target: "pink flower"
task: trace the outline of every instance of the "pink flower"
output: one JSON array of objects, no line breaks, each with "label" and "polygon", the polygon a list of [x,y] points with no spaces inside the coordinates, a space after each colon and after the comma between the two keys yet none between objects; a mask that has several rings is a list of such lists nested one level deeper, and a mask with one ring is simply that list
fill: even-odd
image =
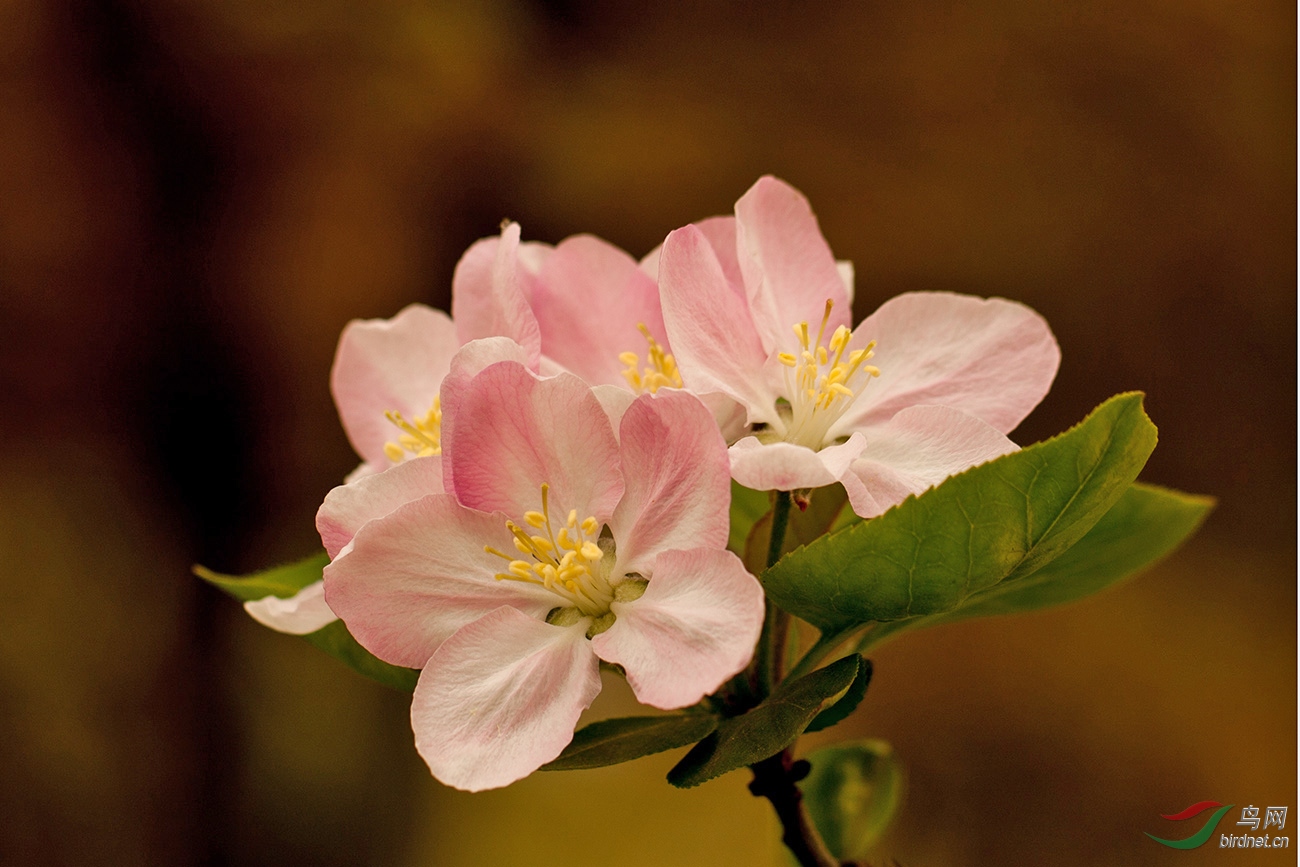
[{"label": "pink flower", "polygon": [[484,338],[508,338],[519,346],[531,367],[536,370],[541,346],[537,324],[521,285],[528,273],[520,261],[519,226],[509,223],[498,237],[471,246],[458,262],[453,278],[453,318],[421,304],[411,304],[390,320],[357,320],[347,324],[341,336],[331,372],[331,388],[345,431],[364,463],[349,478],[373,474],[413,456],[441,454],[441,424],[440,387],[450,368],[452,358],[462,346]]},{"label": "pink flower", "polygon": [[[333,491],[318,515],[318,528],[333,559],[364,523],[430,491],[441,490],[442,416],[440,389],[458,352],[465,346],[463,368],[473,372],[494,361],[510,359],[525,361],[535,370],[539,362],[540,340],[537,325],[520,284],[528,278],[527,258],[540,256],[539,245],[528,245],[521,256],[518,224],[507,224],[499,237],[473,245],[458,263],[453,279],[455,323],[445,313],[420,304],[409,305],[389,320],[352,320],[341,334],[330,376],[331,388],[344,430],[362,462],[346,479],[357,489]],[[310,634],[337,619],[325,601],[322,584],[316,581],[286,600],[272,596],[244,603],[248,614],[271,629],[292,634]],[[404,463],[417,463],[421,466],[400,471],[387,485],[374,489],[366,479]]]},{"label": "pink flower", "polygon": [[543,356],[593,385],[613,385],[637,394],[657,392],[661,387],[681,388],[682,382],[665,335],[656,280],[625,251],[591,235],[577,235],[560,242],[540,266],[531,285],[530,301],[539,322]]},{"label": "pink flower", "polygon": [[[617,432],[592,390],[570,374],[540,380],[517,362],[501,362],[457,383],[448,396],[442,434],[448,447],[442,465],[446,493],[431,493],[363,524],[325,573],[326,599],[362,645],[389,663],[423,669],[411,707],[417,748],[439,781],[474,791],[506,785],[555,757],[569,741],[578,718],[600,689],[599,662],[621,665],[639,701],[661,708],[685,707],[698,701],[748,664],[763,620],[762,588],[725,547],[728,531],[729,476],[725,445],[706,407],[683,392],[636,398],[621,416]],[[391,470],[368,481],[378,498],[396,476]]]},{"label": "pink flower", "polygon": [[763,177],[736,204],[734,218],[716,218],[676,230],[667,237],[658,264],[665,326],[687,389],[728,395],[746,408],[748,428],[731,446],[731,473],[738,482],[754,489],[796,490],[843,482],[857,514],[870,517],[960,471],[1018,448],[1006,436],[1045,395],[1059,365],[1059,349],[1045,321],[1031,309],[1010,301],[944,293],[909,293],[893,298],[851,331],[849,272],[835,261],[805,198],[777,178]]}]

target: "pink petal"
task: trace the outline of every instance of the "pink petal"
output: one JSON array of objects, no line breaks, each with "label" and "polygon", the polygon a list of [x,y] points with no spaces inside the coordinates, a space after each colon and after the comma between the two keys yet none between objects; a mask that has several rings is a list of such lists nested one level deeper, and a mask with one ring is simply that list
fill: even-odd
[{"label": "pink petal", "polygon": [[746,422],[748,414],[744,406],[729,396],[718,393],[693,393],[709,408],[725,441],[731,443],[745,434],[747,427]]},{"label": "pink petal", "polygon": [[600,658],[623,666],[638,701],[668,710],[693,705],[746,666],[751,659],[764,619],[764,596],[760,585],[735,555],[723,550],[696,549],[687,551],[665,551],[658,556],[644,595],[631,602],[613,602],[616,621],[609,630],[594,637],[590,642]]},{"label": "pink petal", "polygon": [[390,463],[384,453],[384,443],[396,440],[400,431],[384,416],[387,411],[398,411],[409,419],[428,413],[459,344],[455,327],[445,313],[413,303],[388,320],[354,320],[342,332],[331,372],[331,389],[345,430],[354,448],[371,466],[384,467]]},{"label": "pink petal", "polygon": [[448,494],[434,494],[405,505],[362,526],[347,549],[323,572],[327,602],[363,646],[386,662],[409,667],[421,667],[443,641],[462,626],[505,604],[541,619],[558,603],[556,595],[536,585],[493,577],[507,562],[483,550],[486,544],[508,553],[514,551],[504,517],[463,508]]},{"label": "pink petal", "polygon": [[[467,344],[452,358],[449,371],[442,384],[441,395],[442,418],[441,437],[444,448],[453,438],[452,432],[457,416],[455,409],[470,381],[487,367],[502,361],[514,361],[527,366],[528,362],[526,350],[510,338],[493,337],[474,340]],[[454,492],[453,467],[450,462],[445,462],[442,468],[445,490],[449,493]]]},{"label": "pink petal", "polygon": [[520,242],[518,249],[518,274],[521,288],[526,299],[531,307],[536,291],[536,285],[540,272],[546,261],[555,249],[552,245],[539,242]]},{"label": "pink petal", "polygon": [[598,660],[585,637],[586,620],[569,627],[553,626],[509,608],[500,608],[463,627],[436,651],[421,673],[412,702],[411,715],[416,747],[437,780],[463,790],[478,791],[509,785],[556,757],[571,740],[578,718],[600,691]]},{"label": "pink petal", "polygon": [[740,264],[754,320],[767,350],[789,347],[795,342],[791,326],[806,320],[815,332],[821,323],[828,299],[834,303],[826,329],[827,337],[840,325],[851,325],[851,305],[839,269],[805,196],[784,182],[770,176],[760,178],[736,203],[737,240]]},{"label": "pink petal", "polygon": [[347,545],[366,522],[385,515],[402,505],[430,494],[444,492],[440,455],[409,459],[380,474],[366,476],[331,490],[317,513],[316,525],[330,558],[335,559],[342,548]]},{"label": "pink petal", "polygon": [[865,518],[875,517],[913,494],[919,494],[950,476],[976,465],[1015,451],[1019,448],[995,428],[972,416],[945,406],[916,406],[901,411],[886,424],[874,427],[866,432],[866,446],[843,480],[855,512]]},{"label": "pink petal", "polygon": [[[535,366],[540,353],[540,334],[521,281],[519,248],[520,226],[514,222],[503,228],[499,238],[482,239],[469,248],[458,263],[453,276],[452,314],[461,344],[487,337],[510,337],[526,349],[531,366]],[[534,264],[537,257],[530,252],[525,258],[525,265]]]},{"label": "pink petal", "polygon": [[623,415],[620,431],[620,456],[626,487],[610,525],[617,548],[617,561],[622,571],[638,571],[666,548],[726,547],[729,526],[730,476],[726,445],[708,408],[690,393],[661,391],[657,396],[641,395]]},{"label": "pink petal", "polygon": [[905,407],[923,404],[946,405],[976,416],[1004,433],[1013,430],[1047,392],[1059,366],[1060,350],[1044,318],[1022,304],[998,298],[987,299],[950,293],[907,293],[889,300],[854,330],[854,347],[872,338],[878,342],[871,363],[882,371],[835,427],[840,433],[884,423]]},{"label": "pink petal", "polygon": [[731,289],[717,257],[706,236],[693,225],[673,231],[665,241],[659,270],[664,322],[686,387],[697,393],[719,392],[745,405],[751,422],[770,421],[774,416],[774,399],[763,372],[766,355],[746,305]]},{"label": "pink petal", "polygon": [[316,581],[303,588],[292,597],[284,598],[269,596],[243,603],[247,613],[263,625],[283,633],[298,635],[306,635],[318,630],[338,619],[325,601],[322,581]]},{"label": "pink petal", "polygon": [[743,438],[730,448],[731,476],[740,484],[755,490],[794,490],[820,487],[840,481],[853,461],[862,451],[866,442],[860,434],[854,433],[846,442],[814,451],[804,446],[783,442],[764,444],[752,436]]},{"label": "pink petal", "polygon": [[639,269],[636,261],[624,251],[598,238],[584,235],[568,238],[557,246],[540,273],[533,305],[541,332],[542,352],[591,384],[611,384],[626,387],[620,353],[632,351],[644,358],[648,343],[637,327],[643,324],[668,352],[656,282]]},{"label": "pink petal", "polygon": [[562,522],[570,509],[579,510],[579,521],[590,515],[606,523],[623,492],[617,442],[605,411],[589,387],[568,373],[541,381],[518,363],[503,362],[490,366],[473,378],[448,411],[456,416],[444,434],[444,442],[452,472],[452,485],[461,504],[485,511],[502,511],[518,522],[527,511],[541,509],[541,484],[549,484],[552,516]]},{"label": "pink petal", "polygon": [[591,390],[603,408],[610,422],[611,429],[617,430],[625,413],[635,400],[637,396],[625,387],[613,385],[594,385]]},{"label": "pink petal", "polygon": [[[718,259],[719,263],[729,286],[741,299],[748,299],[737,255],[736,230],[736,220],[733,215],[712,217],[692,223],[705,236]],[[657,247],[641,261],[640,266],[642,270],[657,281],[659,273],[659,262],[662,251],[662,245]]]},{"label": "pink petal", "polygon": [[738,233],[738,222],[734,216],[729,215],[709,218],[693,223],[708,240],[717,257],[728,284],[734,293],[747,301],[748,297],[741,266],[737,239]]}]

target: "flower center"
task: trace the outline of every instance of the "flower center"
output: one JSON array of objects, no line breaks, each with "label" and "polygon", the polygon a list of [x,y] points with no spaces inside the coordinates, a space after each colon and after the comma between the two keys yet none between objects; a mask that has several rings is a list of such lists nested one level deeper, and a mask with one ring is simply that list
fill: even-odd
[{"label": "flower center", "polygon": [[406,419],[397,411],[387,411],[384,416],[401,431],[396,442],[387,442],[384,447],[385,455],[394,463],[400,463],[407,454],[422,457],[441,454],[440,435],[442,412],[440,406],[440,396],[435,396],[429,412],[421,417],[416,417],[413,422]]},{"label": "flower center", "polygon": [[843,325],[837,327],[826,345],[822,342],[834,302],[828,298],[822,322],[815,341],[810,341],[809,323],[805,321],[792,326],[802,348],[798,356],[788,353],[778,353],[778,359],[785,367],[786,392],[791,414],[784,440],[817,450],[823,447],[830,427],[842,416],[869,380],[880,375],[879,368],[863,363],[873,356],[876,342],[872,341],[865,347],[845,354],[852,332]]},{"label": "flower center", "polygon": [[494,575],[499,580],[516,580],[540,585],[560,596],[568,607],[575,607],[584,615],[598,618],[608,614],[615,595],[609,580],[610,562],[604,560],[605,553],[598,541],[601,524],[592,515],[579,522],[577,510],[570,510],[564,524],[555,532],[549,512],[549,484],[541,485],[542,510],[525,512],[524,523],[537,533],[531,533],[513,521],[507,521],[506,526],[513,536],[516,549],[528,559],[519,559],[487,545],[484,550],[509,562],[508,570]]},{"label": "flower center", "polygon": [[652,336],[644,323],[639,323],[638,328],[646,339],[648,346],[646,356],[647,366],[641,367],[641,356],[631,350],[619,354],[619,359],[626,367],[622,374],[634,392],[640,394],[648,392],[652,394],[662,387],[683,388],[683,382],[672,354],[665,353]]}]

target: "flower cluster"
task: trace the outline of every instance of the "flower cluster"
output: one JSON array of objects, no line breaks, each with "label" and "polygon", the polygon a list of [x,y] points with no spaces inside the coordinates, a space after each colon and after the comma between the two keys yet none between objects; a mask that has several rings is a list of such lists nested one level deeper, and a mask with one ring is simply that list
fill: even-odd
[{"label": "flower cluster", "polygon": [[323,503],[316,524],[331,560],[322,580],[293,598],[251,601],[248,611],[273,628],[306,634],[339,617],[363,646],[388,663],[421,669],[411,710],[417,748],[438,780],[470,791],[506,785],[556,757],[570,741],[578,717],[599,691],[601,662],[620,668],[640,702],[664,709],[688,707],[712,693],[749,664],[765,617],[762,588],[727,548],[731,479],[756,490],[799,491],[842,483],[855,513],[867,519],[963,470],[1017,449],[1006,436],[1048,391],[1060,357],[1044,319],[1022,304],[946,293],[911,293],[892,299],[852,328],[853,268],[835,260],[804,197],[787,184],[767,176],[737,201],[734,214],[678,228],[642,261],[592,236],[574,236],[554,246],[521,242],[517,223],[471,246],[454,271],[452,316],[415,304],[388,321],[352,322],[341,337],[330,380],[342,423],[363,463]]}]

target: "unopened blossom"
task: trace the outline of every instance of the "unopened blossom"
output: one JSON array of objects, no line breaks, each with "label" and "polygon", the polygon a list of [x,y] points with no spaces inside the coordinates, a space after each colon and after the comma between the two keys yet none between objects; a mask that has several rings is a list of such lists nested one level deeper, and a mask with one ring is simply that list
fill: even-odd
[{"label": "unopened blossom", "polygon": [[[326,598],[364,647],[392,664],[422,669],[411,707],[417,749],[439,781],[471,791],[507,785],[557,756],[570,740],[578,717],[600,691],[600,661],[621,665],[639,701],[665,709],[694,704],[748,664],[762,624],[762,588],[725,547],[728,534],[729,475],[726,448],[709,411],[690,394],[643,395],[630,403],[615,429],[592,389],[568,373],[541,380],[518,362],[499,362],[456,384],[445,414],[444,493],[428,494],[364,524],[325,572]],[[376,493],[397,477],[390,471],[368,480]]]},{"label": "unopened blossom", "polygon": [[805,198],[786,183],[765,176],[736,203],[734,218],[716,218],[672,232],[663,244],[658,272],[665,326],[687,389],[726,394],[745,407],[747,428],[731,440],[731,473],[739,483],[755,489],[796,490],[843,482],[856,513],[868,518],[964,469],[1017,449],[1006,436],[1045,395],[1059,365],[1059,349],[1044,319],[1016,302],[939,292],[903,294],[891,300],[853,329],[845,267],[836,263]]}]

